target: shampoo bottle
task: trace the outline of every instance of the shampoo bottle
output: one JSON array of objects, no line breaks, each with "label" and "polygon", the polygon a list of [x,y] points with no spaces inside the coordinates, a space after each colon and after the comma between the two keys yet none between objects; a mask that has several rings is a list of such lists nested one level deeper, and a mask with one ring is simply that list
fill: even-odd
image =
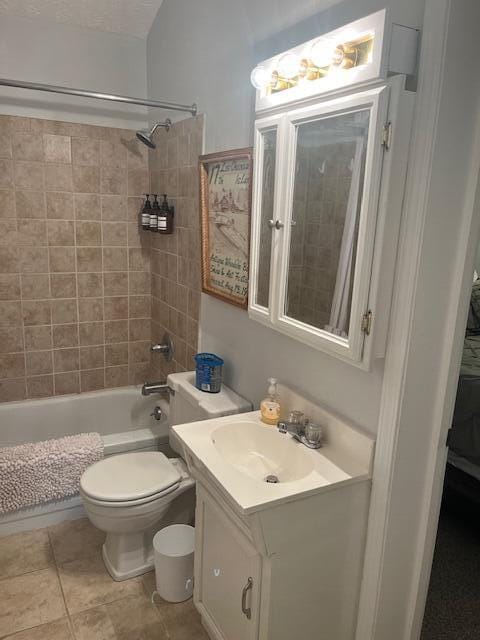
[{"label": "shampoo bottle", "polygon": [[273,378],[268,379],[269,384],[267,396],[260,404],[261,420],[265,423],[271,425],[276,425],[280,419],[280,405],[277,387],[277,379]]}]

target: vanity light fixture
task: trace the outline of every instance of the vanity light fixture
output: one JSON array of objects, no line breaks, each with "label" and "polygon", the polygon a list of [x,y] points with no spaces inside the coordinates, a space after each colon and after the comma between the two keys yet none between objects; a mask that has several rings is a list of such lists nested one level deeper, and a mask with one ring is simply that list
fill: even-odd
[{"label": "vanity light fixture", "polygon": [[250,76],[251,82],[254,87],[259,90],[263,90],[267,88],[270,84],[272,79],[272,71],[263,65],[259,65],[253,69]]}]

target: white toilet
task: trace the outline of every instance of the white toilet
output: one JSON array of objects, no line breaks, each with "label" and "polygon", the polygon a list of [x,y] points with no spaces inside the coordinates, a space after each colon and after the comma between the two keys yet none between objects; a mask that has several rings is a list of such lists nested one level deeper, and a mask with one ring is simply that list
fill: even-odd
[{"label": "white toilet", "polygon": [[[120,581],[148,572],[153,568],[153,552],[152,541],[155,533],[166,526],[173,524],[193,524],[195,506],[194,481],[181,458],[168,458],[159,451],[143,451],[112,456],[94,464],[85,471],[80,481],[80,492],[86,513],[93,524],[107,534],[102,551],[106,567],[113,578]],[[228,415],[251,410],[251,404],[224,385],[218,394],[207,394],[196,389],[194,371],[168,375],[167,382],[171,388],[169,421],[171,425]],[[171,438],[170,443],[174,450],[181,454],[178,446]]]}]

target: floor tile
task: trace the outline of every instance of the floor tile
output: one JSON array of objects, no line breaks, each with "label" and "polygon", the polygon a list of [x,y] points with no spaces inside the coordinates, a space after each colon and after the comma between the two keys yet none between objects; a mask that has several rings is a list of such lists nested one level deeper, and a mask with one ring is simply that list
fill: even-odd
[{"label": "floor tile", "polygon": [[4,637],[4,640],[72,640],[73,637],[70,631],[68,620],[65,618],[54,622],[42,625]]},{"label": "floor tile", "polygon": [[[154,598],[155,605],[167,630],[169,640],[210,640],[201,623],[200,616],[193,603],[193,598],[181,603],[170,603],[163,600],[157,594]],[[142,577],[143,585],[148,598],[151,598],[152,593],[156,590],[155,573],[151,572]]]},{"label": "floor tile", "polygon": [[141,596],[131,596],[72,616],[72,623],[76,640],[170,640],[156,608],[143,593]]},{"label": "floor tile", "polygon": [[53,564],[53,556],[46,528],[34,531],[16,534],[0,538],[0,579],[21,575],[29,572],[47,568]]},{"label": "floor tile", "polygon": [[114,582],[105,568],[101,555],[76,560],[59,565],[59,573],[67,607],[69,613],[74,613],[92,608],[96,606],[108,603],[118,599],[133,595],[141,595],[143,591],[140,577],[121,582]]},{"label": "floor tile", "polygon": [[55,557],[56,563],[63,563],[99,554],[105,538],[105,533],[100,531],[92,525],[87,518],[64,522],[48,528],[48,530]]},{"label": "floor tile", "polygon": [[64,617],[66,613],[57,574],[54,568],[49,568],[0,581],[0,628],[5,635],[12,634],[16,632],[53,621]]}]

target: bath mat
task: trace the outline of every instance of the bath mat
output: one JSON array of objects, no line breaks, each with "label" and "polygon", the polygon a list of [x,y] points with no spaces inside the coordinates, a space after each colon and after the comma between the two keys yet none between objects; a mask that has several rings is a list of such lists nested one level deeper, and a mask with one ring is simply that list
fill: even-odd
[{"label": "bath mat", "polygon": [[103,458],[104,447],[102,439],[98,433],[84,433],[76,435],[0,449],[0,513],[7,513],[15,510],[69,497],[78,493],[80,477],[87,467]]}]

